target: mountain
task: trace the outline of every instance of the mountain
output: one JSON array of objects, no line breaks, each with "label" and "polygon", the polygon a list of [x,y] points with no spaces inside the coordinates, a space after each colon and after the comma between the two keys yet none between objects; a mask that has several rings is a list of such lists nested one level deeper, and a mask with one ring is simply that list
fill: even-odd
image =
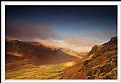
[{"label": "mountain", "polygon": [[87,55],[89,53],[87,52],[81,52],[80,51],[79,56],[83,57]]},{"label": "mountain", "polygon": [[117,79],[117,36],[113,37],[108,42],[101,45],[94,45],[96,46],[92,47],[92,50],[78,62],[78,63],[71,67],[66,69],[66,70],[61,79]]},{"label": "mountain", "polygon": [[16,70],[22,68],[29,68],[27,67],[32,68],[40,65],[51,64],[55,64],[67,62],[77,60],[81,58],[77,55],[77,53],[71,50],[62,48],[57,48],[56,46],[56,48],[42,45],[41,43],[33,42],[28,42],[16,40],[12,40],[6,39],[5,44],[5,57],[6,71],[12,70]]}]

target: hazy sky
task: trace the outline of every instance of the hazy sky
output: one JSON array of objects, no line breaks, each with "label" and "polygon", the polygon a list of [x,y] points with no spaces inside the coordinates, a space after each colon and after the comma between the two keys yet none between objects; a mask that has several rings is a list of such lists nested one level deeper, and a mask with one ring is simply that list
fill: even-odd
[{"label": "hazy sky", "polygon": [[17,39],[21,40],[34,41],[40,42],[46,44],[58,46],[71,49],[79,52],[80,51],[88,51],[90,50],[92,46],[104,43],[110,40],[111,37],[117,35],[117,7],[115,6],[6,6],[6,31],[6,37],[9,38]]}]

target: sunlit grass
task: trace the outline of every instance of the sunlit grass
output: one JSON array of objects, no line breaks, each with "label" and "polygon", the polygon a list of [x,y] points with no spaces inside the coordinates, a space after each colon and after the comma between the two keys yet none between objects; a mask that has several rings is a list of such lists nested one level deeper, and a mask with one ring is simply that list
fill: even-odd
[{"label": "sunlit grass", "polygon": [[65,63],[65,66],[70,67],[68,66],[72,66],[76,63],[74,62],[69,62]]},{"label": "sunlit grass", "polygon": [[52,65],[42,65],[35,68],[26,68],[14,71],[10,71],[6,72],[6,79],[57,79],[61,78],[66,68],[75,64],[74,60],[73,62],[69,62],[60,64]]}]

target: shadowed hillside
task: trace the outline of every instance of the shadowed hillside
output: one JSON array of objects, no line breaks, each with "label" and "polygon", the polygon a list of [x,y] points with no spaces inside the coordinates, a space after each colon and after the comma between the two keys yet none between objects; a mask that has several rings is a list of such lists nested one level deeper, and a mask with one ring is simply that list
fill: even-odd
[{"label": "shadowed hillside", "polygon": [[71,50],[60,48],[52,48],[48,47],[36,42],[27,42],[15,40],[10,40],[6,39],[6,53],[5,53],[6,58],[5,62],[6,60],[6,71],[9,70],[15,69],[26,68],[26,67],[31,68],[35,67],[39,65],[50,64],[55,64],[67,62],[77,60],[80,58],[77,54],[77,53]]}]

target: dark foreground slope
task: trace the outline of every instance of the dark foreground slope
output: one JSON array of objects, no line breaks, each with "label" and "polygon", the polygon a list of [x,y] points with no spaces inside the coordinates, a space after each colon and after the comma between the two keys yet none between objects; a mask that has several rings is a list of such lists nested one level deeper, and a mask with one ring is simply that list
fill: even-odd
[{"label": "dark foreground slope", "polygon": [[10,40],[6,39],[5,53],[6,71],[17,70],[23,68],[31,68],[35,67],[39,65],[54,64],[62,63],[71,61],[76,60],[80,59],[79,58],[79,57],[76,53],[76,52],[69,50],[61,48],[54,48],[54,47],[52,48],[48,47],[36,42],[27,42],[15,40]]},{"label": "dark foreground slope", "polygon": [[96,46],[92,47],[92,50],[87,54],[88,55],[82,58],[82,61],[79,62],[75,65],[69,68],[67,68],[61,79],[117,79],[117,37],[112,37],[110,41],[102,45],[94,45]]}]

